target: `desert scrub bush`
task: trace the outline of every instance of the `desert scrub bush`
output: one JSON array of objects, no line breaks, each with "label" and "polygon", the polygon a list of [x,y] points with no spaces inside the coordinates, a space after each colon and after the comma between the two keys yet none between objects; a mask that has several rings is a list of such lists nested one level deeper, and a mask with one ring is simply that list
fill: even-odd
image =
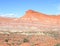
[{"label": "desert scrub bush", "polygon": [[25,39],[24,37],[23,42],[29,42],[29,41],[26,37]]},{"label": "desert scrub bush", "polygon": [[10,39],[5,39],[5,42],[8,42],[9,40]]},{"label": "desert scrub bush", "polygon": [[60,46],[60,44],[56,44],[55,46]]}]

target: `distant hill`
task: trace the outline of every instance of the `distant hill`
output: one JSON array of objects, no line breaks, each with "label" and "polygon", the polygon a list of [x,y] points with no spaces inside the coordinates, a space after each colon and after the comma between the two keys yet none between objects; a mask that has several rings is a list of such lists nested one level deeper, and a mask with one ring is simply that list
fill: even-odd
[{"label": "distant hill", "polygon": [[37,12],[32,10],[29,10],[25,12],[27,13],[23,16],[19,18],[12,18],[4,17],[0,17],[0,30],[8,30],[6,29],[11,30],[12,29],[16,31],[21,31],[19,30],[26,31],[47,31],[51,30],[56,31],[60,30],[60,15],[49,15]]}]

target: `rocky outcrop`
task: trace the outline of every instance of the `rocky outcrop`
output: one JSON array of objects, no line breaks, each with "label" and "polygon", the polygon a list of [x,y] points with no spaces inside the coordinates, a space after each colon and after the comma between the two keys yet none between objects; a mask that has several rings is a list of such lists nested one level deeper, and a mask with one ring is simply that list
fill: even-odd
[{"label": "rocky outcrop", "polygon": [[55,16],[57,15],[53,16],[55,15],[49,15],[37,12],[32,10],[28,10],[27,12],[26,10],[26,14],[20,18],[12,18],[0,17],[0,30],[11,30],[12,28],[12,32],[17,31],[17,32],[20,31],[51,31],[51,30],[55,31],[59,31],[60,29],[60,15]]}]

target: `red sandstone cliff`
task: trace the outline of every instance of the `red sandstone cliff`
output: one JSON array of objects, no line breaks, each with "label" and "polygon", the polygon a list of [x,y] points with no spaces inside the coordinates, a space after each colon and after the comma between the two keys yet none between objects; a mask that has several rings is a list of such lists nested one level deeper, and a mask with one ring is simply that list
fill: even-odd
[{"label": "red sandstone cliff", "polygon": [[31,10],[27,10],[29,11],[26,11],[26,14],[20,18],[12,18],[0,17],[0,28],[1,28],[5,27],[3,28],[7,29],[11,28],[21,30],[21,29],[24,30],[22,29],[27,30],[32,30],[45,31],[46,30],[47,31],[51,29],[57,31],[55,30],[60,30],[60,15],[55,16],[53,15],[48,15],[41,13]]}]

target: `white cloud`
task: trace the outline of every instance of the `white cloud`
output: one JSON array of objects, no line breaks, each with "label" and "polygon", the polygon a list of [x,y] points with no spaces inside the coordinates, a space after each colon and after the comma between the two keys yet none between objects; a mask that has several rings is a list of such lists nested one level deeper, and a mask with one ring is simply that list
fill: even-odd
[{"label": "white cloud", "polygon": [[16,17],[18,16],[14,14],[0,14],[1,17],[13,17],[11,18]]}]

